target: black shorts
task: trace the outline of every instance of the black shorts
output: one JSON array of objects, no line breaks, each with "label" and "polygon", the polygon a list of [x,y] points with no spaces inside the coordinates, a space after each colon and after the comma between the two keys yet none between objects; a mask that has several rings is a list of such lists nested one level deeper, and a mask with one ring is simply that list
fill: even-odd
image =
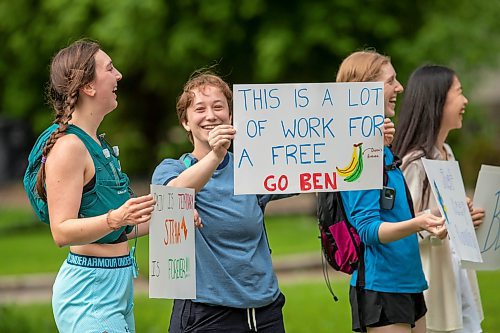
[{"label": "black shorts", "polygon": [[424,298],[423,293],[392,293],[382,292],[360,289],[357,291],[356,287],[350,286],[350,297],[352,320],[352,329],[356,332],[366,332],[366,327],[378,327],[396,324],[408,324],[414,327],[416,322],[426,314],[427,310]]},{"label": "black shorts", "polygon": [[252,309],[244,309],[219,306],[214,306],[202,303],[193,302],[190,300],[175,300],[174,303],[170,321],[169,333],[204,333],[208,332],[221,333],[247,333],[251,332],[274,333],[285,333],[284,327],[282,311],[285,301],[285,296],[281,293],[273,303],[263,307]]}]

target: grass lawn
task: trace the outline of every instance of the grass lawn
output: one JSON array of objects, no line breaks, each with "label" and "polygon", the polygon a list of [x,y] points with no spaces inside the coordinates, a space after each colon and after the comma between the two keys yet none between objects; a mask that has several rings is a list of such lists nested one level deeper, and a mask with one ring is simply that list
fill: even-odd
[{"label": "grass lawn", "polygon": [[[286,304],[284,310],[284,319],[287,333],[295,333],[350,332],[350,313],[347,281],[344,279],[340,281],[334,281],[334,288],[340,300],[334,303],[323,282],[284,283],[280,286],[286,297]],[[52,315],[50,303],[20,306],[0,306],[0,332],[6,333],[15,332],[56,332]],[[137,332],[145,332],[149,333],[166,332],[171,309],[171,300],[150,299],[145,295],[137,295],[135,302],[135,308],[136,328]],[[500,320],[493,314],[500,311],[500,306],[494,289],[490,292],[486,291],[491,287],[495,288],[500,274],[496,272],[479,272],[481,287],[483,288],[482,299],[486,317],[483,326],[484,332],[498,332],[500,328]]]},{"label": "grass lawn", "polygon": [[[10,212],[2,210],[0,214],[0,231],[6,230],[5,234],[0,232],[0,253],[9,254],[3,257],[4,264],[0,266],[0,275],[9,275],[48,272],[57,272],[62,262],[67,255],[67,249],[61,249],[56,246],[52,239],[49,226],[39,222],[33,227],[29,228],[33,214],[26,215],[26,213],[15,211]],[[315,218],[308,216],[274,216],[266,218],[266,228],[270,239],[270,243],[273,253],[273,258],[289,254],[315,251],[319,251],[319,243],[316,222]],[[137,247],[137,256],[140,272],[145,277],[148,273],[148,256],[149,246],[148,237],[138,238]]]},{"label": "grass lawn", "polygon": [[[46,272],[56,273],[67,254],[67,250],[57,248],[51,238],[49,227],[38,223],[38,227],[30,227],[34,215],[23,212],[2,210],[0,212],[0,251],[3,255],[0,267],[0,275],[11,275]],[[333,301],[324,283],[320,281],[305,281],[298,283],[280,283],[287,300],[284,311],[285,322],[288,333],[350,332],[350,318],[347,279],[340,279],[333,282],[333,288],[339,298],[339,302]],[[266,226],[275,259],[288,254],[319,251],[316,222],[315,217],[297,216],[288,216],[276,217],[266,217]],[[0,305],[0,332],[56,332],[55,328],[50,303],[25,305]],[[137,295],[135,315],[137,332],[166,332],[171,306],[171,300],[149,299],[147,295]],[[478,273],[483,305],[486,318],[482,325],[485,332],[500,332],[500,319],[493,314],[500,312],[500,302],[497,296],[499,289],[500,271]],[[148,238],[144,237],[138,241],[138,260],[140,267],[140,273],[145,277],[148,273]]]}]

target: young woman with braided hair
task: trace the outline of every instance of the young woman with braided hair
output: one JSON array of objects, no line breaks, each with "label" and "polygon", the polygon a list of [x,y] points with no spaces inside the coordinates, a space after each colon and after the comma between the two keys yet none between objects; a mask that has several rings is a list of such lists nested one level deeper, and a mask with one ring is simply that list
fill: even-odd
[{"label": "young woman with braided hair", "polygon": [[[61,50],[53,58],[50,70],[49,98],[56,114],[54,124],[40,135],[30,155],[30,159],[38,155],[40,159],[40,169],[37,180],[38,197],[47,202],[51,230],[54,241],[59,246],[69,246],[70,251],[57,276],[53,289],[53,312],[58,329],[62,332],[134,332],[133,301],[133,276],[135,265],[133,255],[129,254],[128,238],[147,233],[149,221],[155,202],[151,195],[132,198],[128,177],[121,171],[118,159],[118,150],[109,146],[97,132],[103,118],[117,107],[116,93],[118,81],[122,78],[121,73],[114,67],[110,58],[94,41],[80,40]],[[35,194],[26,188],[31,201]]]}]

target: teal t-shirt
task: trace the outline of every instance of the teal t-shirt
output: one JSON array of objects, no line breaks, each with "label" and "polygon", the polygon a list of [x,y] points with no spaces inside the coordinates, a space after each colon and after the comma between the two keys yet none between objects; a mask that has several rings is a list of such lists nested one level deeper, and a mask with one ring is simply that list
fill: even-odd
[{"label": "teal t-shirt", "polygon": [[[101,215],[106,213],[111,209],[115,209],[119,207],[131,197],[131,191],[129,187],[129,179],[126,174],[122,172],[117,155],[101,136],[99,136],[100,144],[96,142],[86,133],[75,125],[70,125],[65,133],[70,134],[74,134],[84,143],[93,160],[95,168],[95,177],[96,181],[94,187],[82,195],[78,217],[91,217]],[[26,193],[35,212],[42,222],[50,223],[49,219],[47,203],[40,198],[37,193],[35,188],[36,178],[41,162],[41,157],[44,146],[51,133],[57,129],[58,125],[54,124],[45,130],[38,138],[28,158],[28,166],[23,180]],[[128,226],[112,232],[95,242],[98,243],[110,243],[118,239],[125,229],[127,233],[132,230],[132,226]]]}]

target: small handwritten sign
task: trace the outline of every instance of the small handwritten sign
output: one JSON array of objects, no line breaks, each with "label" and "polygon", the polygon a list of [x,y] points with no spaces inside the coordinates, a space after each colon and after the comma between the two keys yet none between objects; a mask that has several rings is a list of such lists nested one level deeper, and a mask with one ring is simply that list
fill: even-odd
[{"label": "small handwritten sign", "polygon": [[480,207],[485,209],[485,216],[483,222],[476,232],[480,250],[484,262],[480,264],[466,265],[479,270],[496,270],[500,269],[500,167],[496,166],[482,165],[479,173],[474,195],[473,203],[475,207]]},{"label": "small handwritten sign", "polygon": [[453,246],[462,262],[482,262],[482,259],[468,206],[466,200],[466,196],[460,171],[459,166],[457,161],[449,161],[431,160],[422,158],[423,164],[433,193],[442,216],[446,219],[445,224]]},{"label": "small handwritten sign", "polygon": [[233,120],[237,133],[234,140],[235,194],[299,193],[382,188],[384,103],[383,82],[357,82],[353,83],[264,84],[234,85]]},{"label": "small handwritten sign", "polygon": [[157,185],[151,185],[151,192],[157,202],[151,218],[149,229],[149,298],[192,299],[196,298],[196,270],[194,220],[194,202],[195,194],[193,189],[180,188]]}]

